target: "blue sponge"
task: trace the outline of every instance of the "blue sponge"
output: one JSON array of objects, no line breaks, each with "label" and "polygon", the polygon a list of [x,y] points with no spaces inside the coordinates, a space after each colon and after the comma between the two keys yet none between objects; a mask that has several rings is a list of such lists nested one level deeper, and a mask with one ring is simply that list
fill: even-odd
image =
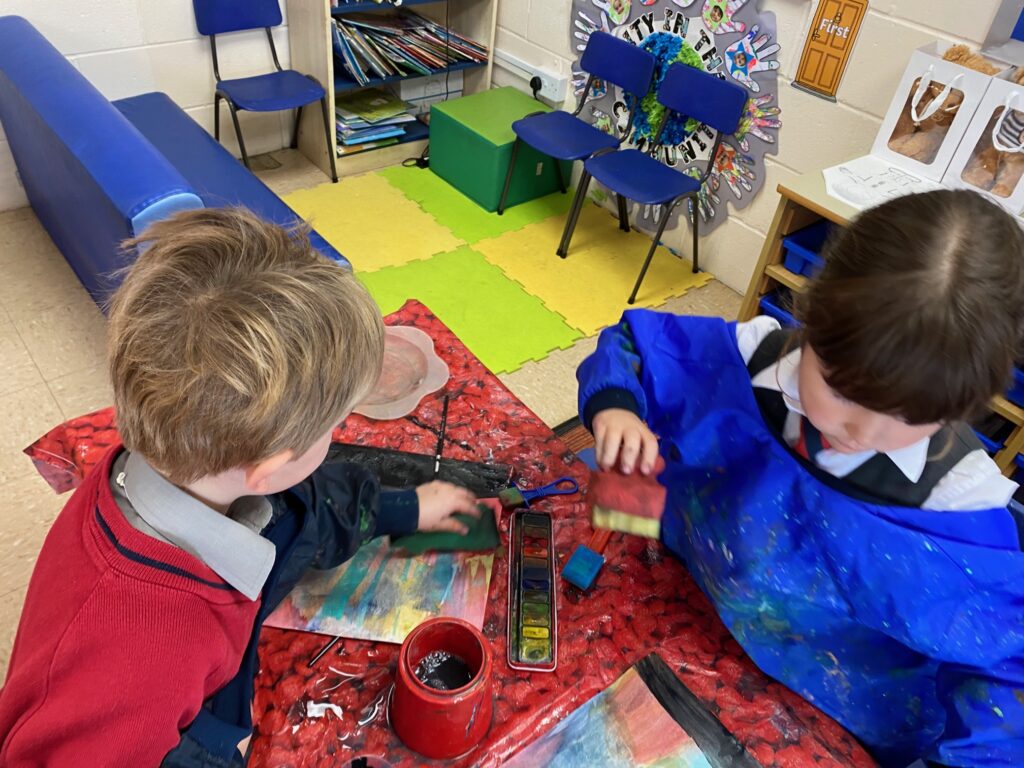
[{"label": "blue sponge", "polygon": [[604,556],[583,545],[578,545],[564,567],[562,573],[563,578],[584,591],[590,588],[605,561]]}]

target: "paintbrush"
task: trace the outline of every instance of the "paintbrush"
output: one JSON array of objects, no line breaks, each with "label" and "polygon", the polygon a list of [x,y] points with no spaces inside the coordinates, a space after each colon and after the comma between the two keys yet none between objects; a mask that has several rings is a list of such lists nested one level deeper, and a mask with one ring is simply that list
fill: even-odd
[{"label": "paintbrush", "polygon": [[440,469],[440,465],[443,451],[449,402],[449,395],[444,395],[440,427],[435,454],[435,462],[432,477],[433,481],[437,479]]},{"label": "paintbrush", "polygon": [[626,475],[617,470],[592,472],[586,499],[587,506],[591,508],[592,525],[596,528],[603,528],[653,538],[660,538],[660,522],[664,510],[667,493],[666,489],[657,481],[656,476],[665,469],[664,460],[659,456],[650,476],[637,473]]},{"label": "paintbrush", "polygon": [[341,637],[339,636],[335,636],[316,653],[311,660],[308,665],[310,667],[314,666],[332,647],[340,641]]},{"label": "paintbrush", "polygon": [[578,492],[578,484],[572,477],[564,476],[547,485],[531,489],[522,489],[514,484],[500,491],[498,497],[503,507],[510,509],[521,507],[530,508],[530,501],[556,495],[570,495]]}]

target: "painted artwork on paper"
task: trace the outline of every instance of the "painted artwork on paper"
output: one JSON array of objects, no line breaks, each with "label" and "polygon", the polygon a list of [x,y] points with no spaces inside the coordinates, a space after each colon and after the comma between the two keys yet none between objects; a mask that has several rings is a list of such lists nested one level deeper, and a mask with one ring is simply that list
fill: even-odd
[{"label": "painted artwork on paper", "polygon": [[412,629],[424,620],[442,615],[460,618],[482,628],[494,555],[462,552],[432,553],[410,557],[390,548],[385,538],[368,541],[353,558],[336,569],[325,571],[311,570],[265,621],[265,625],[382,642],[401,643]]},{"label": "painted artwork on paper", "polygon": [[[599,765],[608,768],[718,768],[727,765],[737,768],[756,768],[756,761],[678,679],[659,656],[652,654],[629,669],[607,689],[590,700],[505,764],[509,768],[529,768],[542,765],[548,768],[588,768]],[[700,740],[699,745],[687,728]]]}]

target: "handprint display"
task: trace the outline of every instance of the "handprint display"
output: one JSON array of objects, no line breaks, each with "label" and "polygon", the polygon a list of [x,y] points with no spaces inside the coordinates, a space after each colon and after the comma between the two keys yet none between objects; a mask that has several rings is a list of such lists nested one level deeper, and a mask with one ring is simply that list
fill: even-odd
[{"label": "handprint display", "polygon": [[736,14],[749,0],[706,0],[702,13],[702,18],[709,31],[713,33],[743,33],[746,29],[746,24],[733,18]]},{"label": "handprint display", "polygon": [[724,181],[738,200],[742,198],[741,188],[750,193],[753,189],[752,182],[756,179],[756,175],[753,171],[755,164],[754,158],[738,151],[728,143],[722,143],[715,158],[713,175]]},{"label": "handprint display", "polygon": [[[738,207],[744,207],[764,182],[764,155],[778,143],[775,136],[781,125],[776,80],[770,73],[779,69],[779,51],[773,14],[759,12],[752,0],[572,0],[571,40],[578,53],[570,74],[576,97],[582,96],[589,75],[580,68],[581,55],[591,37],[598,29],[647,50],[657,61],[651,88],[636,104],[614,83],[595,79],[580,117],[603,132],[625,138],[627,145],[678,171],[699,179],[707,172],[704,184],[687,202],[689,213],[681,206],[671,215],[701,222],[705,234],[727,220],[730,199]],[[656,96],[669,67],[684,64],[741,84],[749,93],[736,132],[711,155],[717,136],[716,130],[681,112],[669,113]],[[636,219],[656,226],[665,206],[641,205],[633,209]]]},{"label": "handprint display", "polygon": [[605,112],[597,108],[591,108],[592,121],[592,125],[599,130],[607,134],[613,135],[617,134],[615,120]]},{"label": "handprint display", "polygon": [[607,13],[608,18],[616,25],[622,25],[628,20],[631,10],[631,0],[592,0],[593,5],[602,11],[602,13]]},{"label": "handprint display", "polygon": [[759,25],[754,25],[748,34],[727,48],[725,54],[729,74],[736,80],[756,93],[760,91],[760,86],[751,76],[757,72],[777,70],[780,66],[778,61],[769,61],[768,57],[772,56],[780,50],[778,43],[770,43],[770,35],[766,33],[759,36]]},{"label": "handprint display", "polygon": [[[587,73],[573,69],[571,75],[571,79],[574,95],[578,97],[582,94],[586,86],[589,77]],[[598,78],[594,78],[588,98],[596,100],[603,98],[608,92],[608,85],[606,81]]]},{"label": "handprint display", "polygon": [[[712,172],[698,192],[696,198],[691,197],[687,201],[688,210],[692,221],[695,214],[695,207],[701,217],[702,221],[706,222],[715,217],[717,207],[722,203],[717,193],[720,187],[720,182],[716,174]],[[691,168],[684,172],[696,178],[700,178],[702,171],[698,168]]]},{"label": "handprint display", "polygon": [[749,136],[754,136],[769,144],[775,144],[775,138],[766,131],[779,129],[782,124],[778,116],[781,112],[780,106],[767,106],[775,97],[771,94],[765,94],[757,97],[751,97],[747,102],[744,114],[734,135],[741,149],[745,152],[750,152]]},{"label": "handprint display", "polygon": [[576,45],[576,50],[580,52],[584,51],[592,33],[598,30],[608,33],[612,32],[608,22],[608,18],[604,11],[600,12],[600,22],[595,22],[592,18],[582,11],[578,11],[579,19],[574,20],[575,30],[572,35],[579,41]]}]

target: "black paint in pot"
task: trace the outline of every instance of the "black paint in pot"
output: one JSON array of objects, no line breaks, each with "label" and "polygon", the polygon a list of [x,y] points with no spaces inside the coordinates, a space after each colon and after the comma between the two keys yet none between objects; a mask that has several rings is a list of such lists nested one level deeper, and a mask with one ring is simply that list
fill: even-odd
[{"label": "black paint in pot", "polygon": [[423,657],[416,667],[415,672],[416,678],[425,685],[436,690],[452,690],[460,688],[470,683],[474,675],[469,666],[462,658],[446,651],[438,650],[430,653]]}]

